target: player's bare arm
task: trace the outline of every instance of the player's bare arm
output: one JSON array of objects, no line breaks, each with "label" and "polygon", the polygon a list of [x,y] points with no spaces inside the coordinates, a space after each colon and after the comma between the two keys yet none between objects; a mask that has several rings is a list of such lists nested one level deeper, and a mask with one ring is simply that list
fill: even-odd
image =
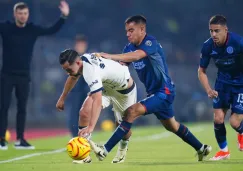
[{"label": "player's bare arm", "polygon": [[94,129],[100,115],[100,114],[102,107],[102,91],[100,91],[90,95],[93,101],[92,106],[91,114],[91,118],[88,126],[80,131],[79,135],[85,137],[91,133],[92,133]]},{"label": "player's bare arm", "polygon": [[206,73],[206,69],[201,67],[199,67],[198,72],[198,77],[200,81],[208,95],[209,98],[214,98],[218,96],[218,92],[212,89],[209,84],[208,78]]},{"label": "player's bare arm", "polygon": [[64,87],[63,91],[56,105],[56,107],[59,111],[63,111],[64,109],[64,102],[68,94],[73,88],[76,84],[80,76],[69,76],[67,79],[65,84]]},{"label": "player's bare arm", "polygon": [[100,53],[100,57],[101,56],[105,58],[115,60],[117,61],[130,62],[136,61],[147,56],[147,54],[142,50],[137,50],[133,52],[131,52],[120,54],[114,54]]}]

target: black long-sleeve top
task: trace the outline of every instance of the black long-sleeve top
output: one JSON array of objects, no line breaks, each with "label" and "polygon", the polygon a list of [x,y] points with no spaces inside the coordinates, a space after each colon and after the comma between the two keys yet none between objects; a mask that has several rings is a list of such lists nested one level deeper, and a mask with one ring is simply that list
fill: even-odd
[{"label": "black long-sleeve top", "polygon": [[64,18],[60,18],[54,25],[48,28],[43,27],[41,26],[35,25],[32,23],[27,23],[25,27],[20,27],[16,26],[16,24],[8,21],[4,23],[0,23],[0,34],[2,37],[3,51],[2,58],[2,68],[1,73],[6,74],[20,76],[30,77],[30,68],[32,57],[32,56],[34,45],[38,36],[48,35],[56,33],[62,26],[64,24],[65,20]]}]

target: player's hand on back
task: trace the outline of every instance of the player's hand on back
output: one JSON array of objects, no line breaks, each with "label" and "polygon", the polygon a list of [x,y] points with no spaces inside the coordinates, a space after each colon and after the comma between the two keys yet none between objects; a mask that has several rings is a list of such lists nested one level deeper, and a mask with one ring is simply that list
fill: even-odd
[{"label": "player's hand on back", "polygon": [[107,59],[110,59],[109,54],[102,52],[98,54],[100,55],[100,56]]},{"label": "player's hand on back", "polygon": [[61,97],[60,97],[56,105],[57,110],[59,111],[63,111],[64,109],[64,99]]},{"label": "player's hand on back", "polygon": [[60,3],[59,8],[61,12],[64,16],[68,16],[69,14],[70,8],[69,10],[69,5],[66,1],[62,0]]},{"label": "player's hand on back", "polygon": [[207,92],[209,98],[213,98],[218,97],[218,92],[214,90],[211,89],[210,88]]}]

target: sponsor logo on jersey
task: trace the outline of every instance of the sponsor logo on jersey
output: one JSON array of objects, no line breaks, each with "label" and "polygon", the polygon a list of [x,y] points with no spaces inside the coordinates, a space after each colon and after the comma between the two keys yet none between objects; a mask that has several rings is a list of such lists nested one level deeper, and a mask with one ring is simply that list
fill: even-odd
[{"label": "sponsor logo on jersey", "polygon": [[140,62],[133,62],[133,65],[134,69],[140,70],[144,68],[145,66],[144,62],[142,61],[138,61]]},{"label": "sponsor logo on jersey", "polygon": [[98,80],[96,80],[92,82],[89,86],[91,88],[93,85],[98,83]]},{"label": "sponsor logo on jersey", "polygon": [[240,104],[238,105],[237,105],[234,107],[240,110],[243,110],[243,106]]}]

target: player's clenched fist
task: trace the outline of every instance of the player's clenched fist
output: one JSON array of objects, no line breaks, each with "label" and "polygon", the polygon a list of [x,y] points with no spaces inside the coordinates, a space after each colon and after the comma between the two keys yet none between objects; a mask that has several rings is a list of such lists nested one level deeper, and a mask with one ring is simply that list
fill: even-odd
[{"label": "player's clenched fist", "polygon": [[209,98],[213,98],[218,97],[218,92],[214,90],[211,89],[207,91],[207,93]]},{"label": "player's clenched fist", "polygon": [[59,111],[63,111],[64,109],[64,99],[60,97],[56,105],[57,110]]}]

